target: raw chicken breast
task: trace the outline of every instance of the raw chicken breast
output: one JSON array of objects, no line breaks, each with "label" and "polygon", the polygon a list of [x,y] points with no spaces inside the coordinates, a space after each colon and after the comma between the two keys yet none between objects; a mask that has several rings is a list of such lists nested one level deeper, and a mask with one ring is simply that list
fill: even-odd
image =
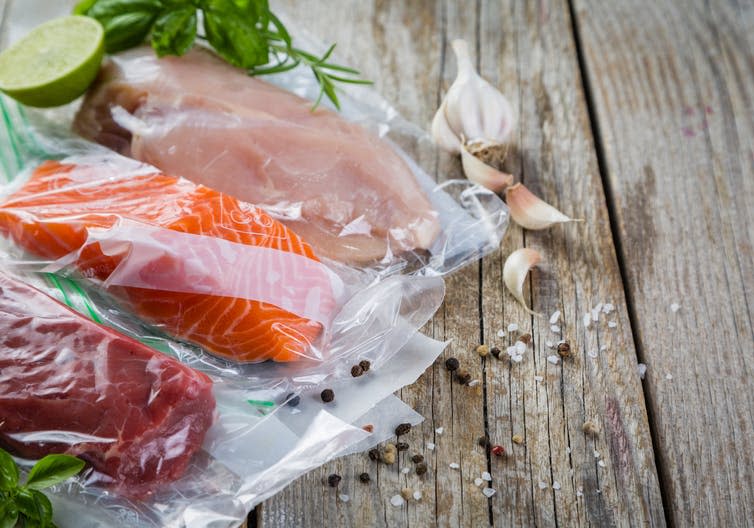
[{"label": "raw chicken breast", "polygon": [[244,73],[203,50],[193,50],[183,57],[156,58],[152,50],[144,47],[115,57],[101,71],[98,83],[90,91],[76,119],[75,127],[80,134],[171,173],[269,209],[314,247],[318,255],[349,263],[363,264],[380,259],[388,254],[429,248],[439,233],[437,215],[405,162],[386,142],[324,108],[311,112],[311,102]]}]

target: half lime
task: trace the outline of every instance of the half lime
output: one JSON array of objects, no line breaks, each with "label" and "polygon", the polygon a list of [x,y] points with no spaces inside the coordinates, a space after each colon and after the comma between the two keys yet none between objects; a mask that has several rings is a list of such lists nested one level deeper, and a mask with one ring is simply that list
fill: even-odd
[{"label": "half lime", "polygon": [[0,90],[23,104],[38,107],[48,107],[59,106],[72,101],[83,94],[96,77],[104,54],[104,32],[101,24],[92,18],[81,16],[65,16],[47,22],[33,29],[28,35],[0,54]]}]

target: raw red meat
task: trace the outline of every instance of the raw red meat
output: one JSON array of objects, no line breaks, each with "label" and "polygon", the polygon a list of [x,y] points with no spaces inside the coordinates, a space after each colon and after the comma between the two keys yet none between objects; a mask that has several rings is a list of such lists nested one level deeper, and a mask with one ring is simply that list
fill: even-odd
[{"label": "raw red meat", "polygon": [[110,329],[86,319],[32,287],[0,272],[0,444],[18,456],[35,459],[50,453],[66,453],[78,456],[93,466],[102,482],[129,496],[141,497],[153,492],[162,484],[182,477],[192,455],[200,448],[206,432],[212,423],[215,405],[211,380],[205,375]]}]

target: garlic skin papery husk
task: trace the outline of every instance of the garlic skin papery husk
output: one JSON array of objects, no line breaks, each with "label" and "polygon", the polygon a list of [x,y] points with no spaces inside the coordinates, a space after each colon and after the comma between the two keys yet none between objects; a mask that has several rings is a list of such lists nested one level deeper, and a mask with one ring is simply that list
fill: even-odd
[{"label": "garlic skin papery husk", "polygon": [[[462,138],[471,143],[481,141],[494,145],[501,145],[506,140],[514,125],[513,113],[510,104],[503,94],[478,74],[469,55],[468,45],[464,40],[456,39],[451,43],[456,56],[458,73],[455,80],[449,89],[432,122],[432,133],[434,141],[442,148],[452,153],[461,153],[463,142]],[[457,141],[453,141],[451,134],[455,136]]]},{"label": "garlic skin papery husk", "polygon": [[539,316],[543,315],[533,311],[527,306],[523,296],[523,285],[530,269],[538,264],[542,259],[541,255],[538,251],[528,248],[523,248],[515,251],[509,255],[505,262],[503,270],[503,282],[516,299],[521,303],[528,313]]},{"label": "garlic skin papery husk", "polygon": [[461,143],[461,159],[464,172],[469,180],[479,184],[496,193],[500,192],[512,184],[514,177],[510,174],[504,173],[486,164],[470,152],[468,143]]},{"label": "garlic skin papery husk", "polygon": [[556,223],[575,222],[579,222],[584,220],[570,218],[532,193],[522,183],[517,183],[506,189],[505,195],[512,219],[518,224],[523,227],[530,230],[540,230],[548,228]]}]

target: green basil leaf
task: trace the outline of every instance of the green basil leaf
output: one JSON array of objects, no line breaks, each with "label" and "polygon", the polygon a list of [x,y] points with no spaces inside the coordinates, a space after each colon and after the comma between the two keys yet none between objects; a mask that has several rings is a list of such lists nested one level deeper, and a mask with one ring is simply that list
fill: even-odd
[{"label": "green basil leaf", "polygon": [[32,489],[31,491],[34,501],[37,505],[38,511],[42,511],[42,515],[41,519],[46,527],[47,526],[52,523],[52,505],[48,497],[38,490]]},{"label": "green basil leaf", "polygon": [[157,18],[152,31],[152,46],[159,57],[167,55],[182,55],[190,49],[196,37],[197,29],[197,22],[196,9],[192,6],[187,6],[164,13]]},{"label": "green basil leaf", "polygon": [[14,506],[10,505],[11,507],[4,509],[0,506],[0,528],[15,528],[19,516],[18,511]]},{"label": "green basil leaf", "polygon": [[87,15],[96,19],[102,24],[105,32],[105,46],[108,53],[114,53],[142,44],[147,37],[157,17],[164,7],[159,0],[99,0],[87,11]]},{"label": "green basil leaf", "polygon": [[269,63],[269,49],[267,40],[257,26],[257,20],[253,19],[249,12],[242,10],[231,0],[207,0],[204,5],[204,25],[208,40],[217,53],[233,65],[246,69],[249,69]]},{"label": "green basil leaf", "polygon": [[24,488],[20,488],[15,498],[16,505],[20,513],[22,513],[26,518],[39,522],[36,524],[43,524],[43,521],[45,513],[38,503],[35,499],[31,489]]},{"label": "green basil leaf", "polygon": [[19,474],[18,469],[15,462],[8,452],[0,448],[0,491],[9,491],[14,489],[18,486]]},{"label": "green basil leaf", "polygon": [[73,10],[73,14],[78,15],[87,15],[87,13],[91,8],[98,0],[80,0],[75,6]]},{"label": "green basil leaf", "polygon": [[26,486],[33,489],[41,489],[49,487],[66,480],[80,472],[85,465],[84,461],[72,456],[59,454],[57,455],[47,455],[36,463],[31,470],[27,479]]}]

